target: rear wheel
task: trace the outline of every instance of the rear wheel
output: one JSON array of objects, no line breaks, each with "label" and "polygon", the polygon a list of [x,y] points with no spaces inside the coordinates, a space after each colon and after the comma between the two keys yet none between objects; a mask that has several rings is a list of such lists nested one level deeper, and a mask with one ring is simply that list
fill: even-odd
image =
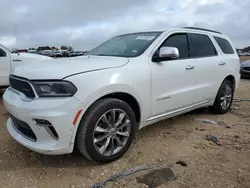
[{"label": "rear wheel", "polygon": [[131,144],[135,134],[136,126],[136,121],[134,113],[130,106],[126,103],[122,101],[117,99],[110,98],[108,99],[103,99],[97,102],[91,106],[84,116],[79,126],[76,141],[77,146],[81,153],[91,160],[101,163],[111,162],[117,159],[123,155],[127,151]]},{"label": "rear wheel", "polygon": [[234,94],[234,90],[233,83],[229,80],[224,80],[220,87],[220,88],[217,95],[213,106],[211,108],[210,106],[210,111],[216,114],[223,114],[228,112],[232,104]]}]

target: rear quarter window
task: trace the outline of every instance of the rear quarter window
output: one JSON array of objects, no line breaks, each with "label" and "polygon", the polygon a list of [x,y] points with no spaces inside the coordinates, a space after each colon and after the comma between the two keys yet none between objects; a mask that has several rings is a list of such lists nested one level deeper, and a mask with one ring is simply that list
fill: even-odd
[{"label": "rear quarter window", "polygon": [[225,39],[218,37],[214,37],[214,38],[220,47],[224,54],[234,54],[234,52],[233,48],[229,42]]}]

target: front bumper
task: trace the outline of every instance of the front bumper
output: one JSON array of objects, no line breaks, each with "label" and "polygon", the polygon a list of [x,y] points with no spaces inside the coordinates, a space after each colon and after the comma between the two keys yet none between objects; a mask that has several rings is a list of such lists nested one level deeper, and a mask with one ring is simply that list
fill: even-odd
[{"label": "front bumper", "polygon": [[[80,101],[73,97],[69,98],[42,98],[31,101],[23,101],[18,93],[9,89],[7,89],[3,96],[3,100],[6,110],[10,113],[13,118],[9,118],[7,122],[7,128],[11,136],[18,142],[22,145],[30,149],[39,153],[45,154],[56,155],[61,154],[72,153],[74,144],[70,142],[74,133],[74,127],[73,122],[76,115],[81,105]],[[29,127],[36,136],[36,140],[30,140],[15,127],[15,120],[13,119],[18,119]],[[37,124],[33,119],[47,120],[53,127],[59,137],[56,139],[51,135],[45,127]]]},{"label": "front bumper", "polygon": [[241,69],[240,74],[243,76],[250,76],[250,70],[248,71],[249,70],[245,70]]}]

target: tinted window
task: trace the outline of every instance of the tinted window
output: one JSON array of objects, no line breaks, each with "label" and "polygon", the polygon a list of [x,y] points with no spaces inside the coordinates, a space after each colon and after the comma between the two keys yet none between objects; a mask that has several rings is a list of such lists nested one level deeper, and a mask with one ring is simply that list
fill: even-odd
[{"label": "tinted window", "polygon": [[189,39],[190,43],[191,56],[196,58],[199,57],[206,57],[218,55],[217,54],[216,50],[212,42],[208,36],[207,35],[197,34],[188,34]]},{"label": "tinted window", "polygon": [[6,52],[4,51],[0,48],[0,57],[5,57],[6,56]]},{"label": "tinted window", "polygon": [[228,54],[234,54],[234,51],[232,47],[228,41],[222,38],[216,37],[214,37],[221,49],[222,49],[223,53]]},{"label": "tinted window", "polygon": [[185,34],[177,34],[170,36],[162,45],[162,47],[176,47],[179,51],[179,59],[182,59],[189,58],[189,54],[188,45],[187,35]]}]

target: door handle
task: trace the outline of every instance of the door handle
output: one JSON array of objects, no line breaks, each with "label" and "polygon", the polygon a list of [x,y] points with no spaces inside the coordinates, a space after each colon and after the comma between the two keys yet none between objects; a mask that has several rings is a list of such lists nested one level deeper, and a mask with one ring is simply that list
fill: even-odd
[{"label": "door handle", "polygon": [[225,65],[227,64],[224,62],[221,62],[218,64],[222,66]]},{"label": "door handle", "polygon": [[195,68],[195,66],[188,65],[186,68],[186,70],[191,70]]}]

